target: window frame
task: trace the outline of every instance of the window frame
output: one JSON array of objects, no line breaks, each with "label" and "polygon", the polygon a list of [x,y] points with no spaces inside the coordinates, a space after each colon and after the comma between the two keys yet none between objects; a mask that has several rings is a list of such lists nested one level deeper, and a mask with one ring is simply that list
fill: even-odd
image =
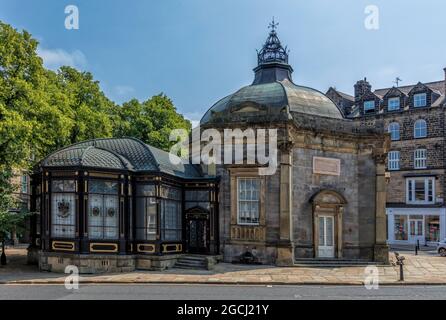
[{"label": "window frame", "polygon": [[[120,191],[119,181],[115,180],[89,179],[88,182],[87,195],[88,193],[87,208],[87,227],[88,237],[90,240],[101,241],[117,241],[120,237],[120,227],[119,223],[120,219],[120,198],[119,189]],[[102,205],[102,209],[100,215],[101,221],[100,225],[92,225],[91,222],[91,218],[90,218],[93,213],[89,211],[92,210],[92,199],[94,195],[100,197]],[[109,193],[101,191],[101,192],[96,191],[94,192],[90,191],[91,185],[95,182],[116,183],[116,193]],[[111,199],[113,197],[116,203],[114,220],[116,225],[111,225],[107,224],[107,218],[106,205],[107,197]],[[96,236],[92,237],[91,228],[97,228],[101,230],[101,237]],[[114,229],[116,233],[114,237],[106,236],[106,232],[111,229]],[[111,207],[107,208],[110,209]]]},{"label": "window frame", "polygon": [[[412,177],[406,179],[406,204],[434,204],[436,200],[435,197],[435,177]],[[416,181],[424,181],[424,200],[416,200],[416,190],[415,185]],[[429,196],[433,197],[431,201],[429,201]],[[431,190],[428,189],[431,185]]]},{"label": "window frame", "polygon": [[[363,102],[363,108],[364,114],[368,114],[375,113],[376,105],[376,101],[374,100],[367,100]],[[365,107],[369,104],[373,104],[373,108],[367,108]]]},{"label": "window frame", "polygon": [[[427,105],[427,93],[423,92],[424,93],[418,93],[413,95],[413,102],[414,108],[419,108],[426,107]],[[423,101],[423,99],[416,99],[423,96],[424,98],[424,104],[418,104],[417,101]]]},{"label": "window frame", "polygon": [[[415,139],[426,138],[428,135],[427,128],[427,124],[426,120],[422,119],[419,119],[415,121],[414,126],[414,137]],[[417,124],[419,124],[420,123],[424,123],[424,127],[418,128],[417,129]],[[424,135],[421,135],[417,136],[417,132],[419,132],[423,133],[423,128],[424,130]]]},{"label": "window frame", "polygon": [[[261,189],[261,184],[262,182],[260,178],[256,177],[245,177],[241,176],[236,178],[237,191],[236,189],[237,196],[236,199],[237,204],[236,211],[236,219],[237,225],[254,226],[258,226],[260,225],[261,215],[261,201],[260,197]],[[242,180],[256,180],[258,183],[258,199],[255,200],[249,199],[240,200],[240,181]],[[251,202],[255,202],[258,204],[257,208],[257,222],[241,222],[240,217],[241,219],[240,212],[240,201]]]},{"label": "window frame", "polygon": [[[393,171],[400,170],[400,151],[394,150],[393,151],[389,151],[388,156],[388,169],[389,171]],[[392,154],[395,155],[397,155],[397,157],[392,158],[391,156]],[[395,164],[396,162],[396,166],[394,167],[390,164]]]},{"label": "window frame", "polygon": [[[77,235],[78,224],[77,226],[78,205],[76,200],[77,192],[77,181],[71,178],[67,179],[62,178],[58,179],[51,180],[50,204],[51,208],[50,213],[50,233],[52,238],[65,239],[74,239]],[[72,208],[68,208],[71,212],[70,223],[56,223],[55,215],[57,215],[56,211],[55,203],[57,200],[56,196],[62,196],[62,201],[68,201],[64,196],[71,198],[69,202],[72,204]],[[73,230],[73,231],[68,234],[64,235],[56,234],[56,227],[68,227]],[[55,191],[54,185],[58,181],[62,183],[62,190]],[[69,190],[65,190],[66,183],[72,183],[73,189]],[[66,218],[61,217],[62,220]],[[39,200],[42,201],[42,198]]]},{"label": "window frame", "polygon": [[[183,218],[183,197],[181,188],[172,185],[163,184],[159,186],[159,219],[160,237],[161,241],[166,242],[181,242],[184,237],[183,227],[184,223]],[[169,211],[165,210],[170,207],[174,205],[177,210],[175,213],[174,220],[176,219],[177,224],[172,227],[169,224],[171,217],[166,215]],[[176,239],[166,239],[166,234],[171,234],[171,232],[176,232]]]},{"label": "window frame", "polygon": [[[426,169],[427,167],[427,149],[425,148],[417,148],[419,149],[415,149],[413,155],[414,159],[413,161],[414,165],[414,169]],[[423,164],[424,162],[424,165],[420,165],[420,163]],[[418,166],[417,164],[418,162]]]},{"label": "window frame", "polygon": [[[141,241],[153,241],[157,240],[158,236],[159,216],[159,202],[156,196],[156,185],[152,183],[139,183],[136,185],[135,200],[135,223],[134,223],[136,232],[135,236],[136,240]],[[148,211],[149,205],[155,207],[155,217],[154,228],[150,226],[154,223],[150,223],[153,215]]]},{"label": "window frame", "polygon": [[[397,122],[391,122],[388,126],[388,132],[389,132],[391,136],[391,140],[394,141],[399,141],[401,139],[400,130],[400,124]],[[398,130],[397,131],[398,136],[394,140],[393,136],[393,132],[397,130],[392,130],[392,127],[396,126],[397,126]]]},{"label": "window frame", "polygon": [[[392,97],[388,98],[388,105],[387,107],[388,111],[396,111],[400,110],[401,106],[401,101],[400,97]],[[393,101],[398,101],[398,105],[395,109],[395,106],[392,106],[392,102],[395,102]]]}]

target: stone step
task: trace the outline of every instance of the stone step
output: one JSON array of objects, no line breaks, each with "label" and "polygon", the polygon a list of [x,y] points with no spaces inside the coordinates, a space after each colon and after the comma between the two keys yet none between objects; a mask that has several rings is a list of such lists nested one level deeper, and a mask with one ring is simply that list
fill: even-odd
[{"label": "stone step", "polygon": [[369,261],[365,260],[360,260],[340,259],[295,259],[294,266],[305,267],[339,267],[364,266],[364,267],[372,265],[379,265],[379,263]]},{"label": "stone step", "polygon": [[178,259],[184,260],[188,260],[201,261],[205,261],[206,259],[205,257],[201,256],[197,256],[187,255],[189,256],[184,256]]},{"label": "stone step", "polygon": [[192,255],[186,255],[188,256],[183,256],[178,259],[174,267],[176,268],[187,269],[202,269],[206,270],[207,268],[207,263],[206,258],[202,256]]},{"label": "stone step", "polygon": [[176,268],[191,269],[207,269],[205,264],[192,264],[181,262],[177,262],[174,267]]}]

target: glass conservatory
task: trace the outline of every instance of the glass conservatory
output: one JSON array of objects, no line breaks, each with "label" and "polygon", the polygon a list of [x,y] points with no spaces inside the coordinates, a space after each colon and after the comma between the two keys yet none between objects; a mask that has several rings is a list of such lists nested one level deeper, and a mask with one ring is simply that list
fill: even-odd
[{"label": "glass conservatory", "polygon": [[147,145],[137,139],[97,139],[84,142],[56,151],[41,162],[32,178],[33,210],[39,213],[34,218],[32,229],[33,243],[29,251],[35,251],[42,269],[54,270],[56,262],[69,261],[60,264],[65,266],[68,262],[87,266],[87,270],[95,269],[99,259],[101,264],[131,267],[163,268],[169,266],[169,257],[183,253],[218,254],[218,207],[217,203],[218,183],[217,178],[202,176],[199,167],[185,164],[175,165],[171,164],[168,153]]}]

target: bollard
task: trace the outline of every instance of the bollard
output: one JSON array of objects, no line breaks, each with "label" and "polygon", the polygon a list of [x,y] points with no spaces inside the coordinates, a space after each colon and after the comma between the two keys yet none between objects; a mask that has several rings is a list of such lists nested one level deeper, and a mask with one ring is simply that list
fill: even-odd
[{"label": "bollard", "polygon": [[396,252],[394,253],[397,261],[396,264],[399,265],[400,277],[399,281],[404,281],[404,272],[403,268],[405,257],[401,256],[400,256],[398,252]]},{"label": "bollard", "polygon": [[420,243],[418,238],[417,241],[417,249],[420,250]]},{"label": "bollard", "polygon": [[415,245],[415,255],[418,255],[418,247],[419,246]]},{"label": "bollard", "polygon": [[400,266],[400,281],[404,281],[404,274],[403,265],[402,263],[398,266]]}]

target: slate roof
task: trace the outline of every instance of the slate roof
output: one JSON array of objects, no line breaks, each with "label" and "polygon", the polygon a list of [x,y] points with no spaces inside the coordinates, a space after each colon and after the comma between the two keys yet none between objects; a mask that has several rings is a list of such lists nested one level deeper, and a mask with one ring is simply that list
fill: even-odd
[{"label": "slate roof", "polygon": [[[444,97],[445,95],[445,83],[442,79],[442,81],[438,81],[426,83],[422,83],[436,93]],[[372,92],[379,97],[383,97],[393,88],[391,87],[387,88],[377,89]],[[400,90],[400,91],[406,95],[410,94],[408,93],[418,84],[413,84],[415,85],[400,86],[396,88]],[[346,99],[353,101],[354,101],[354,97],[348,94],[335,89],[334,90],[339,94]],[[436,99],[441,101],[444,99]]]},{"label": "slate roof", "polygon": [[[160,172],[183,178],[198,178],[202,177],[198,168],[191,164],[175,164],[171,163],[169,153],[154,147],[150,146],[135,138],[105,138],[85,141],[63,148],[51,154],[41,161],[41,167],[82,167],[108,169],[128,170],[135,172]],[[177,159],[179,157],[173,156]]]},{"label": "slate roof", "polygon": [[244,107],[249,107],[263,111],[266,115],[272,117],[286,111],[291,117],[301,113],[317,116],[340,119],[344,118],[342,113],[332,100],[320,92],[314,89],[297,85],[287,79],[283,80],[246,86],[237,91],[233,94],[222,99],[212,106],[205,114],[201,120],[201,124],[212,123],[214,117],[225,118],[230,120],[232,114],[243,110]]}]

